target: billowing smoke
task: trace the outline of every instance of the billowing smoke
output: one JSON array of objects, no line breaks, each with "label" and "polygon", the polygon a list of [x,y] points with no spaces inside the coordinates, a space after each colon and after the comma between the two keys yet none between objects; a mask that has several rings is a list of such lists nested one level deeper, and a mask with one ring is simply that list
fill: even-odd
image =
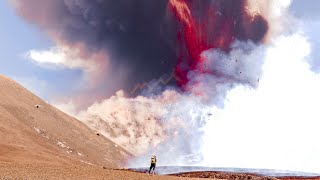
[{"label": "billowing smoke", "polygon": [[[268,24],[264,17],[257,12],[248,12],[248,1],[215,0],[195,1],[174,0],[151,2],[147,0],[126,1],[74,0],[47,1],[33,0],[29,2],[18,0],[11,0],[13,5],[19,14],[30,22],[36,24],[52,37],[58,47],[48,51],[31,51],[28,57],[39,63],[46,62],[61,64],[70,68],[83,68],[89,75],[89,79],[85,86],[89,84],[100,91],[113,92],[121,88],[127,89],[138,83],[147,82],[173,71],[175,79],[183,90],[182,95],[173,89],[177,96],[190,96],[188,102],[200,100],[195,106],[201,107],[210,104],[223,106],[224,97],[229,89],[239,83],[256,86],[256,80],[260,75],[260,67],[261,61],[249,59],[257,45],[263,42],[268,30]],[[167,132],[172,123],[179,119],[186,124],[194,123],[190,114],[182,117],[184,109],[174,108],[180,113],[169,113],[171,105],[185,106],[178,100],[160,104],[161,99],[165,98],[166,92],[154,97],[140,97],[129,99],[120,92],[99,104],[92,105],[86,112],[76,113],[78,117],[96,129],[103,131],[106,136],[112,139],[136,154],[140,154],[162,142],[167,137],[172,137],[172,132]],[[252,64],[257,67],[253,70],[249,70]],[[104,109],[110,109],[102,113],[97,113]],[[175,126],[169,129],[180,129]],[[62,107],[70,107],[70,103]],[[70,110],[77,111],[72,106]],[[193,129],[201,128],[196,125]],[[153,128],[147,128],[151,124]]]},{"label": "billowing smoke", "polygon": [[228,52],[232,49],[231,44],[236,40],[245,41],[251,41],[255,43],[260,43],[264,38],[268,29],[268,24],[262,15],[257,12],[252,13],[248,9],[248,1],[217,0],[215,1],[194,1],[174,0],[170,0],[169,3],[170,8],[174,13],[181,24],[182,29],[179,33],[179,63],[176,67],[176,71],[178,84],[183,86],[187,84],[190,79],[188,76],[189,71],[197,70],[203,73],[207,73],[216,74],[216,76],[223,76],[223,74],[218,74],[214,71],[207,71],[210,69],[201,69],[201,64],[205,61],[205,57],[201,56],[202,52],[209,49],[219,49]]},{"label": "billowing smoke", "polygon": [[[31,23],[37,25],[51,37],[58,47],[68,47],[80,52],[77,56],[84,61],[93,61],[101,67],[103,71],[96,70],[100,73],[90,80],[99,81],[95,85],[107,92],[103,96],[109,96],[117,90],[123,88],[127,90],[133,87],[137,83],[147,82],[171,72],[174,68],[177,59],[174,47],[176,46],[174,28],[174,24],[167,18],[167,1],[161,1],[137,0],[132,1],[124,0],[117,1],[109,0],[102,1],[98,0],[33,0],[29,1],[19,0],[11,0],[12,5],[16,8],[18,14]],[[100,59],[91,59],[95,54],[99,54]],[[69,57],[70,61],[66,61],[72,63],[71,57]]]},{"label": "billowing smoke", "polygon": [[[110,98],[97,101],[87,109],[80,112],[69,112],[95,130],[100,132],[138,157],[130,161],[129,166],[146,166],[151,153],[157,153],[159,165],[197,165],[260,168],[274,168],[295,170],[316,171],[320,161],[316,152],[320,151],[319,143],[315,143],[314,138],[319,136],[316,129],[318,116],[316,109],[320,100],[316,98],[319,91],[319,75],[311,71],[307,60],[310,52],[310,42],[299,28],[286,28],[290,25],[296,21],[286,12],[291,0],[277,1],[203,0],[199,1],[173,0],[153,2],[148,0],[118,1],[82,0],[46,1],[34,0],[30,1],[14,0],[14,4],[20,15],[44,29],[54,40],[58,46],[69,46],[79,50],[85,55],[104,52],[107,58],[92,61],[105,67],[104,79],[108,75],[118,77],[117,70],[124,71],[126,79],[121,85],[116,84],[115,89],[131,87],[138,82],[150,81],[174,70],[178,87],[167,87],[164,91],[133,97],[121,90]],[[34,11],[35,4],[39,6],[40,11]],[[89,60],[81,56],[83,61]]]},{"label": "billowing smoke", "polygon": [[[82,67],[87,73],[96,74],[91,78],[97,82],[96,86],[103,88],[109,87],[111,91],[107,95],[119,89],[128,90],[138,83],[149,82],[175,70],[176,78],[179,85],[184,86],[188,81],[187,72],[195,70],[202,60],[200,56],[202,51],[214,48],[230,51],[230,46],[234,40],[260,42],[264,39],[268,29],[268,25],[265,19],[257,12],[252,13],[247,10],[248,1],[214,0],[194,1],[176,0],[152,2],[148,0],[137,0],[128,2],[127,0],[114,1],[110,0],[103,1],[99,0],[48,0],[44,1],[38,0],[25,1],[21,0],[10,0],[19,14],[30,22],[36,24],[48,34],[58,46],[56,49],[67,49],[76,51],[63,51],[70,60],[64,64],[69,68],[73,62],[74,54],[77,54],[82,61],[92,61],[102,67],[94,72],[86,70],[91,68]],[[80,64],[91,64],[84,62]],[[34,59],[33,55],[29,57]]]},{"label": "billowing smoke", "polygon": [[[166,163],[171,163],[173,159],[193,155],[199,155],[198,152],[201,141],[200,140],[202,133],[201,128],[206,124],[207,118],[211,116],[208,107],[202,98],[198,97],[193,94],[181,94],[173,90],[166,90],[161,95],[149,98],[141,96],[134,98],[128,98],[120,91],[114,96],[99,103],[94,104],[85,111],[80,112],[76,116],[91,127],[118,143],[129,151],[138,156],[145,155],[148,151],[152,150],[162,154],[164,159],[167,159]],[[187,162],[185,161],[179,160],[179,162]]]}]

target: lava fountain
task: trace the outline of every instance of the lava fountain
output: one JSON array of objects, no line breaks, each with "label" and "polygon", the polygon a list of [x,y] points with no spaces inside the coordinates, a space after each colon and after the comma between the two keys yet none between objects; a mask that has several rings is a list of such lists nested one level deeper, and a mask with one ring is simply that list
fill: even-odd
[{"label": "lava fountain", "polygon": [[268,23],[258,12],[254,13],[249,12],[247,7],[249,2],[241,0],[218,0],[214,1],[184,0],[169,0],[168,6],[169,11],[173,13],[176,18],[179,28],[177,36],[177,40],[179,45],[179,56],[178,63],[175,69],[176,76],[178,85],[184,88],[189,81],[188,72],[196,70],[201,73],[210,73],[218,76],[222,76],[214,72],[210,71],[203,65],[204,61],[204,57],[201,57],[201,53],[209,49],[218,49],[227,53],[231,50],[230,47],[235,40],[246,41],[251,41],[255,43],[263,42],[265,36],[268,30]]}]

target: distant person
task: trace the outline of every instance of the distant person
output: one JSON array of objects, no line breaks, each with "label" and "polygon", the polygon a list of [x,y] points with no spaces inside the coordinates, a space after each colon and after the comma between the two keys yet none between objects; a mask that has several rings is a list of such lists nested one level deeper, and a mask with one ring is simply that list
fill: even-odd
[{"label": "distant person", "polygon": [[149,175],[151,172],[151,170],[154,175],[156,164],[156,157],[154,154],[151,158],[151,163],[149,171]]}]

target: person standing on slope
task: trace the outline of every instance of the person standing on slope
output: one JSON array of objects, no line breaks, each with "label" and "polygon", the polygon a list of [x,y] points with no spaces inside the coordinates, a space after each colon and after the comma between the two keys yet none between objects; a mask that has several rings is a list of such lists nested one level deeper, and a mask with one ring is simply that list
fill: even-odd
[{"label": "person standing on slope", "polygon": [[156,157],[154,154],[151,158],[151,164],[149,170],[149,174],[150,174],[152,170],[154,175],[156,164]]}]

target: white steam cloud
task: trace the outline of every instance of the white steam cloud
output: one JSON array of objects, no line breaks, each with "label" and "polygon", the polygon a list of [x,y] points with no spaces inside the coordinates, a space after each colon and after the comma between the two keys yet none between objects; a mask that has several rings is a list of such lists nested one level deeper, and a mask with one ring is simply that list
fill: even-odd
[{"label": "white steam cloud", "polygon": [[[237,42],[233,44],[233,49],[228,55],[217,50],[209,50],[202,53],[207,61],[204,67],[214,71],[216,75],[203,75],[196,71],[189,73],[190,82],[189,93],[181,93],[174,90],[166,90],[159,96],[127,98],[121,90],[115,96],[95,104],[76,115],[79,119],[136,155],[138,157],[130,162],[128,166],[147,166],[149,162],[149,157],[153,152],[158,156],[158,165],[198,165],[218,167],[264,168],[311,172],[319,172],[320,162],[320,146],[318,142],[320,122],[320,116],[317,109],[320,105],[320,74],[313,72],[309,64],[310,47],[311,43],[306,35],[297,28],[296,32],[273,36],[268,44],[262,46],[258,46],[249,42]],[[269,17],[285,19],[286,8],[290,5],[290,1],[282,1],[281,7],[274,4],[269,4],[273,11],[268,11]]]},{"label": "white steam cloud", "polygon": [[292,35],[278,37],[266,51],[266,55],[263,58],[265,63],[263,67],[263,75],[260,80],[259,86],[255,89],[247,88],[243,86],[239,86],[233,89],[228,93],[224,109],[217,110],[214,121],[209,122],[206,128],[202,150],[205,161],[203,165],[230,167],[267,168],[300,171],[315,172],[319,172],[320,158],[319,154],[320,146],[317,142],[317,138],[320,134],[316,129],[320,127],[319,116],[317,108],[320,104],[320,99],[318,95],[320,88],[320,75],[311,71],[307,61],[310,50],[310,44],[302,34],[297,33]]}]

